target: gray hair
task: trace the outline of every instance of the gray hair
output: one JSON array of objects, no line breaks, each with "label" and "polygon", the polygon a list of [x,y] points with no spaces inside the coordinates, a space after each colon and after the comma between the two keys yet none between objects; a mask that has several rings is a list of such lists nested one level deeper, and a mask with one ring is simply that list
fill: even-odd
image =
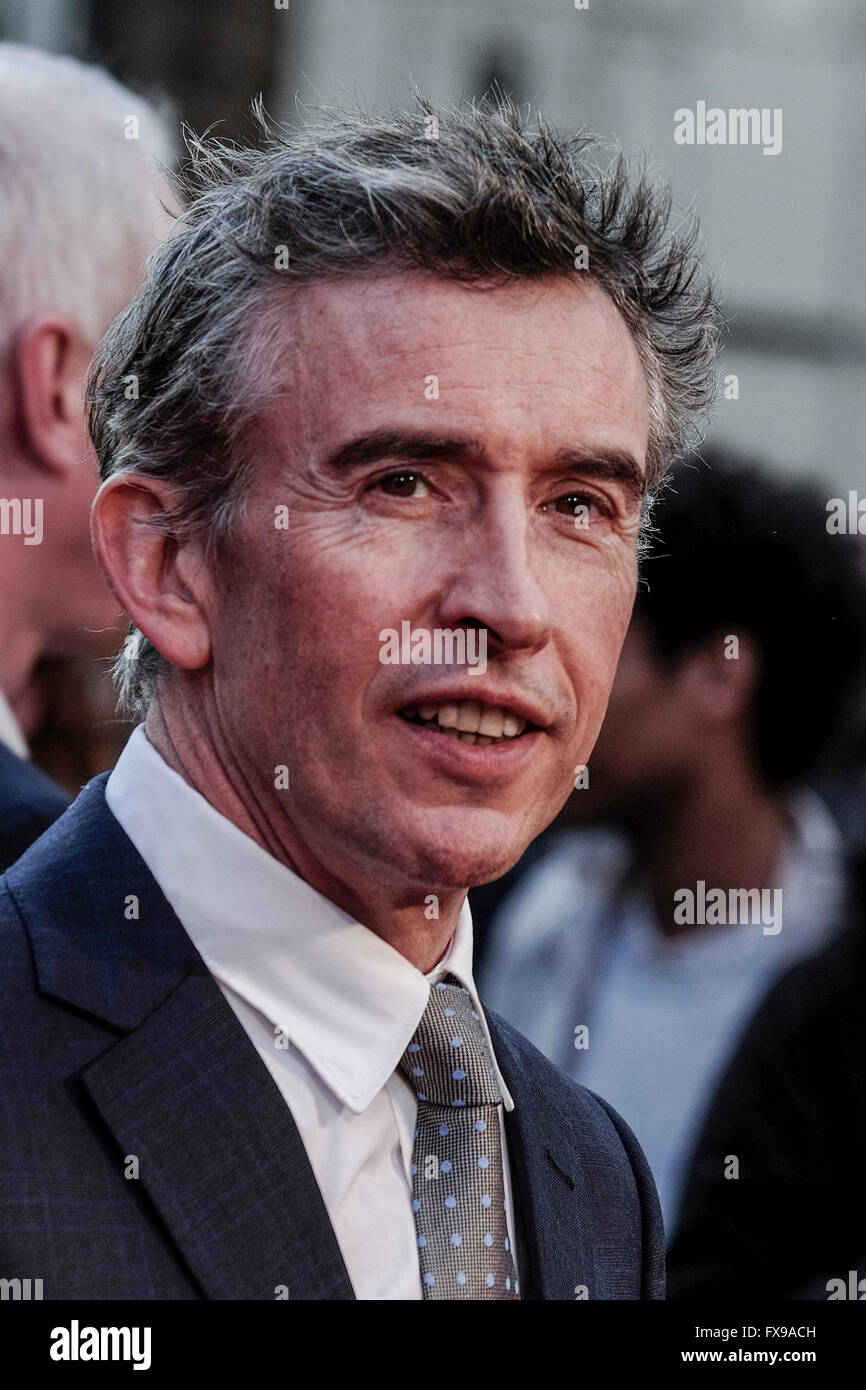
[{"label": "gray hair", "polygon": [[87,342],[95,344],[131,288],[133,275],[156,237],[159,221],[166,221],[154,192],[158,165],[170,163],[175,153],[166,114],[115,81],[103,69],[13,43],[0,43],[0,319],[0,354],[5,354],[19,325],[30,315],[54,311],[70,316]]},{"label": "gray hair", "polygon": [[[660,480],[672,460],[700,439],[714,392],[720,318],[712,283],[703,265],[696,224],[690,217],[671,230],[671,193],[653,186],[643,172],[633,179],[621,154],[600,169],[597,142],[587,134],[563,135],[535,123],[506,97],[440,111],[416,91],[415,108],[380,117],[353,110],[324,109],[297,130],[277,128],[255,107],[261,137],[255,147],[237,147],[187,133],[190,163],[179,185],[187,204],[176,231],[151,258],[147,284],[113,324],[91,369],[89,422],[104,479],[124,469],[168,481],[178,489],[179,504],[152,521],[168,534],[200,535],[212,556],[221,551],[240,512],[256,457],[256,421],[285,387],[286,297],[293,287],[391,269],[424,270],[451,281],[497,284],[554,274],[590,276],[615,303],[630,328],[647,380],[650,414],[647,478],[651,486]],[[155,691],[164,659],[134,626],[114,670],[122,703],[142,715]],[[121,383],[133,377],[138,384],[138,399],[128,399]],[[577,247],[586,247],[587,270],[575,270]]]}]

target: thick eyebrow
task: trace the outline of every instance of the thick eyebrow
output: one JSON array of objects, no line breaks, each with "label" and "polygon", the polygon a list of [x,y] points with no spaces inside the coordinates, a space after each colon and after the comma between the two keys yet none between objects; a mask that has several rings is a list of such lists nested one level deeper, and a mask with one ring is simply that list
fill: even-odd
[{"label": "thick eyebrow", "polygon": [[[446,459],[482,464],[488,457],[482,443],[472,436],[421,431],[377,430],[359,436],[340,446],[325,458],[323,467],[336,472],[359,468],[388,458],[408,463]],[[637,461],[627,452],[615,450],[584,450],[578,449],[559,450],[544,471],[566,469],[603,480],[619,482],[639,501],[646,491],[646,476]]]},{"label": "thick eyebrow", "polygon": [[480,463],[486,455],[479,441],[471,437],[458,434],[448,435],[424,431],[377,430],[360,436],[339,447],[325,459],[324,466],[330,470],[338,471],[356,468],[389,458],[410,462],[448,458]]},{"label": "thick eyebrow", "polygon": [[565,449],[557,452],[550,467],[551,471],[563,468],[568,469],[603,480],[621,483],[636,500],[641,501],[646,493],[647,483],[644,471],[630,453],[617,450],[584,451]]}]

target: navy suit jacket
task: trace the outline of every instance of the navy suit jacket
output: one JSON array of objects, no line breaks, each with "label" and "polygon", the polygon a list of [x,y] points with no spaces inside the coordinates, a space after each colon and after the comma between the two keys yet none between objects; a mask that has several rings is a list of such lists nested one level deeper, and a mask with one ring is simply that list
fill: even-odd
[{"label": "navy suit jacket", "polygon": [[[0,881],[0,1278],[42,1278],[45,1298],[273,1300],[280,1285],[292,1299],[350,1300],[355,1295],[298,1129],[271,1076],[146,866],[105,803],[103,775],[94,779],[61,818]],[[663,1232],[654,1185],[642,1152],[627,1126],[603,1101],[565,1077],[501,1019],[488,1016],[494,1047],[516,1109],[506,1117],[524,1298],[572,1301],[583,1285],[590,1299],[658,1299],[664,1297]]]},{"label": "navy suit jacket", "polygon": [[0,874],[11,865],[68,807],[70,799],[60,787],[29,762],[0,744]]}]

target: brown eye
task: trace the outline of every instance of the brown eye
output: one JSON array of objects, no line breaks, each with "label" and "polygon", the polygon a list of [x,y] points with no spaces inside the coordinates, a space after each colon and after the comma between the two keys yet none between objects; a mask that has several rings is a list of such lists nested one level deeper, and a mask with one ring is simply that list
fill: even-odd
[{"label": "brown eye", "polygon": [[582,508],[588,509],[594,504],[595,499],[588,494],[572,493],[558,499],[555,505],[559,512],[575,514]]},{"label": "brown eye", "polygon": [[606,518],[610,516],[610,509],[603,504],[599,498],[592,493],[580,492],[573,492],[558,498],[554,504],[555,509],[562,514],[569,514],[574,517],[580,522],[594,515]]},{"label": "brown eye", "polygon": [[399,472],[387,476],[379,480],[378,486],[388,495],[398,497],[409,498],[415,495],[415,490],[418,483],[423,481],[418,474],[411,472]]}]

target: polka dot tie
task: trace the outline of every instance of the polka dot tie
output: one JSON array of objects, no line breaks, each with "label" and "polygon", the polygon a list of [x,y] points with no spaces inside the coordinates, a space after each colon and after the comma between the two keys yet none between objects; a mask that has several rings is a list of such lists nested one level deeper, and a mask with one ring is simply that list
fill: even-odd
[{"label": "polka dot tie", "polygon": [[417,1094],[418,1110],[412,1157],[412,1199],[424,1299],[505,1300],[519,1298],[519,1288],[506,1223],[499,1111],[502,1100],[484,1032],[469,993],[452,976],[432,987],[428,1006],[399,1066]]}]

